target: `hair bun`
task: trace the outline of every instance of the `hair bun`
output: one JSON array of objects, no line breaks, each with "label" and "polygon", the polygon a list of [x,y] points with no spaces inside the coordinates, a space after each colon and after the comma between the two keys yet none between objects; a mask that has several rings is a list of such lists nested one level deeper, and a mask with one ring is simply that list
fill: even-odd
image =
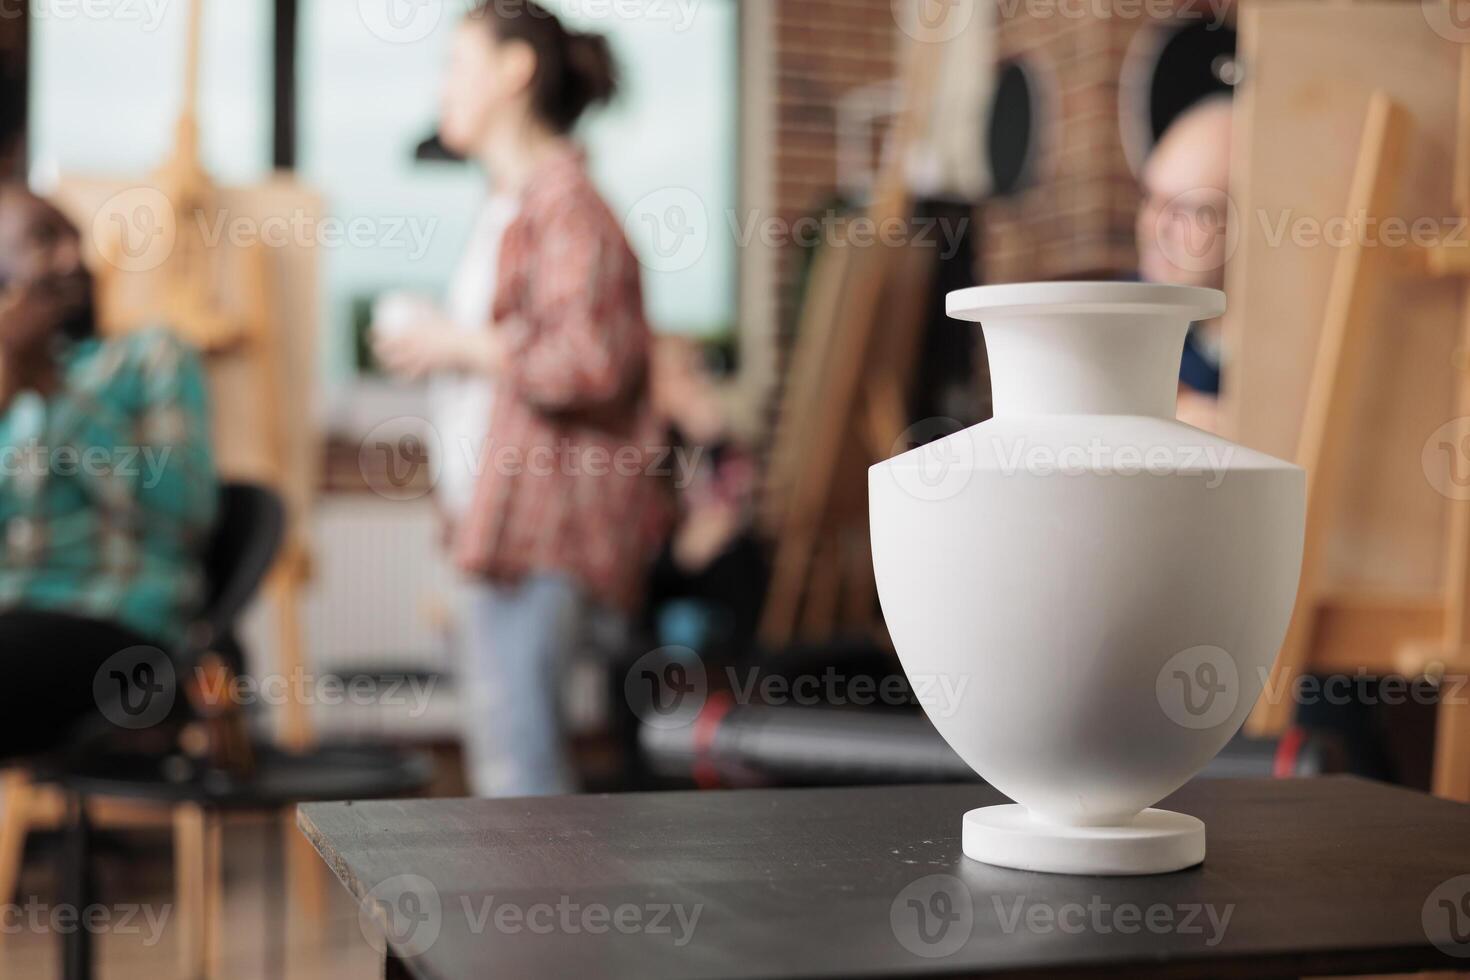
[{"label": "hair bun", "polygon": [[616,95],[619,85],[618,70],[607,36],[600,34],[569,31],[566,50],[568,71],[574,77],[585,107],[609,102]]},{"label": "hair bun", "polygon": [[616,95],[619,85],[618,68],[609,42],[605,35],[568,30],[554,14],[533,0],[518,0],[519,5],[514,11],[503,6],[503,0],[484,0],[469,16],[486,24],[501,42],[522,42],[532,48],[538,60],[532,94],[535,110],[542,120],[559,132],[570,132],[588,107],[608,102]]}]

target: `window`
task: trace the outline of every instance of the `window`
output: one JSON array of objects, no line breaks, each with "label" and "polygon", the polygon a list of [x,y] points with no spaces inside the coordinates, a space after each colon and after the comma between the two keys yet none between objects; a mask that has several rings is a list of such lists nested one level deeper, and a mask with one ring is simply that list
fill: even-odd
[{"label": "window", "polygon": [[[149,173],[163,162],[175,141],[175,124],[181,105],[188,4],[31,4],[32,55],[29,147],[32,172],[44,183],[63,173],[120,175]],[[271,3],[267,0],[204,3],[200,106],[202,155],[211,173],[222,182],[237,183],[261,179],[271,168]]]},{"label": "window", "polygon": [[[325,373],[342,381],[353,376],[367,313],[378,294],[398,287],[443,294],[485,188],[474,165],[416,161],[415,151],[436,129],[438,94],[451,36],[471,0],[403,4],[398,0],[299,0],[297,169],[301,179],[320,190],[336,226],[353,231],[321,253]],[[623,72],[624,92],[613,106],[595,113],[583,132],[595,178],[645,261],[644,283],[651,320],[658,331],[722,336],[734,327],[739,221],[735,212],[739,83],[737,0],[710,0],[696,5],[547,0],[572,26],[609,34]],[[43,181],[61,173],[145,174],[164,160],[172,144],[181,95],[188,4],[39,5],[33,24],[31,166]],[[202,152],[212,176],[224,183],[252,182],[268,175],[272,156],[272,0],[205,1],[201,107]],[[682,241],[696,234],[694,245],[669,254],[668,241]]]},{"label": "window", "polygon": [[[336,249],[327,256],[326,305],[339,346],[334,361],[348,364],[374,296],[396,287],[443,294],[484,192],[483,177],[475,165],[416,161],[415,150],[435,132],[439,91],[450,39],[468,3],[454,1],[424,22],[370,22],[359,4],[310,0],[302,8],[300,173],[324,192],[333,216],[379,229],[375,242]],[[593,17],[583,11],[627,9],[627,5],[551,1],[571,26],[609,34],[623,72],[624,92],[614,105],[593,115],[581,135],[588,146],[594,177],[645,259],[644,283],[651,320],[657,330],[719,335],[733,329],[737,268],[733,223],[736,187],[738,104],[738,13],[736,0],[716,0],[696,6],[687,22],[676,19],[679,4],[648,4],[648,17]],[[657,258],[659,223],[672,235],[692,216],[676,207],[691,193],[703,210],[700,242],[668,262]],[[647,214],[647,205],[671,196],[676,205]]]}]

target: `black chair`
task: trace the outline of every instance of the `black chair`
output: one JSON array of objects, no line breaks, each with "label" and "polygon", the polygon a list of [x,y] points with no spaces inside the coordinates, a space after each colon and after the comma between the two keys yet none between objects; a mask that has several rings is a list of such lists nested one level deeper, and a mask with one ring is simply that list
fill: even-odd
[{"label": "black chair", "polygon": [[274,563],[285,535],[286,515],[284,505],[274,492],[256,485],[236,483],[221,487],[219,516],[205,559],[208,593],[204,610],[196,624],[197,636],[191,635],[190,642],[196,652],[210,650],[231,656],[237,670],[243,667],[234,627]]},{"label": "black chair", "polygon": [[[91,854],[92,829],[86,803],[96,796],[170,806],[175,818],[176,866],[181,900],[175,918],[188,917],[191,925],[183,927],[187,975],[204,977],[212,971],[217,953],[222,884],[219,848],[223,817],[229,813],[286,811],[299,802],[394,797],[421,791],[432,777],[432,762],[426,756],[383,748],[325,747],[294,754],[249,740],[247,767],[222,767],[213,753],[192,754],[179,747],[160,753],[119,748],[104,724],[81,735],[56,768],[40,775],[66,790],[69,814],[63,870],[65,903],[80,910],[91,906],[95,892]],[[149,696],[168,696],[171,702],[158,726],[182,732],[197,716],[179,689],[214,657],[234,672],[243,671],[243,658],[236,634],[236,624],[274,563],[286,530],[285,508],[275,493],[258,485],[234,484],[222,487],[220,517],[206,554],[207,602],[182,651],[169,651],[167,663],[149,667],[149,688],[128,690],[128,678],[122,677],[118,697],[134,715]],[[66,980],[88,980],[92,975],[91,937],[84,928],[63,934],[63,969]],[[285,931],[285,902],[276,901],[277,935]],[[172,671],[173,685],[157,683],[158,670]],[[116,719],[121,706],[102,706],[102,716]],[[243,718],[227,719],[243,734]]]}]

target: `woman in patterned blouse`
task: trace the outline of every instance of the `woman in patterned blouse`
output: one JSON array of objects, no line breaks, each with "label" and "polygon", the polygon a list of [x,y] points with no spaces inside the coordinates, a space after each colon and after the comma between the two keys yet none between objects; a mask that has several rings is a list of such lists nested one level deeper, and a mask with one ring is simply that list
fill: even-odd
[{"label": "woman in patterned blouse", "polygon": [[479,160],[489,176],[492,198],[515,200],[515,216],[500,230],[495,268],[479,270],[493,282],[479,329],[463,330],[439,317],[379,341],[378,354],[389,367],[409,376],[455,372],[486,380],[494,390],[482,445],[445,447],[446,454],[472,452],[479,472],[452,539],[455,562],[470,579],[464,625],[469,710],[466,743],[472,787],[483,795],[547,795],[575,790],[558,709],[562,670],[570,653],[618,644],[638,599],[666,509],[657,446],[662,437],[650,405],[648,380],[651,339],[643,308],[639,265],[618,221],[593,185],[570,133],[588,106],[610,100],[616,89],[615,69],[605,37],[568,31],[550,12],[528,1],[491,0],[466,17],[456,38],[442,105],[441,137],[451,149]]}]

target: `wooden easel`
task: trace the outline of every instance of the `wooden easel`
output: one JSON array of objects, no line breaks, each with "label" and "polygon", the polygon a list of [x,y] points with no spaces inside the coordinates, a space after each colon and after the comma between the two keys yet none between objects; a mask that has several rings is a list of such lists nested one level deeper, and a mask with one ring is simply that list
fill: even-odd
[{"label": "wooden easel", "polygon": [[[1459,349],[1452,395],[1459,416],[1470,415],[1470,374],[1464,356],[1470,349],[1470,245],[1382,247],[1359,233],[1335,255],[1295,459],[1308,471],[1308,514],[1300,589],[1287,637],[1246,729],[1256,735],[1279,734],[1292,721],[1294,684],[1307,670],[1406,675],[1463,675],[1470,671],[1470,501],[1448,500],[1440,595],[1380,590],[1345,590],[1331,583],[1329,552],[1345,520],[1346,487],[1353,471],[1354,441],[1368,438],[1353,421],[1363,387],[1369,380],[1375,331],[1425,329],[1422,323],[1387,323],[1380,297],[1395,278],[1460,276]],[[1405,153],[1416,132],[1409,111],[1381,89],[1369,101],[1344,215],[1375,223],[1392,216],[1407,176]],[[1470,706],[1463,703],[1470,691],[1459,685],[1440,706],[1432,788],[1441,796],[1470,802]],[[1470,219],[1470,49],[1460,47],[1453,192],[1455,209]]]},{"label": "wooden easel", "polygon": [[[252,338],[264,322],[266,297],[255,297],[250,309],[238,314],[224,309],[217,295],[218,269],[199,234],[198,215],[218,212],[217,190],[205,170],[200,157],[198,115],[202,14],[198,0],[189,6],[183,100],[175,131],[175,144],[168,159],[153,174],[148,183],[165,197],[171,209],[168,214],[150,216],[149,221],[171,224],[173,246],[166,259],[146,280],[138,296],[119,296],[117,271],[126,267],[123,232],[95,243],[104,261],[97,269],[104,329],[120,334],[162,321],[204,354],[228,351]],[[261,262],[258,249],[249,249],[251,263]]]},{"label": "wooden easel", "polygon": [[[1450,532],[1446,541],[1444,621],[1440,636],[1440,663],[1462,676],[1470,673],[1470,500],[1453,500],[1450,505]],[[1453,799],[1470,802],[1470,705],[1459,703],[1439,706],[1435,750],[1434,793]],[[1461,341],[1453,368],[1458,371],[1456,409],[1459,418],[1470,418],[1470,248],[1440,248],[1428,254],[1427,270],[1433,275],[1453,275],[1462,280]],[[1455,167],[1455,205],[1460,215],[1470,222],[1470,47],[1461,46]],[[1470,691],[1462,687],[1459,696],[1470,700]]]},{"label": "wooden easel", "polygon": [[[853,627],[874,623],[874,590],[867,534],[866,466],[889,456],[906,426],[906,394],[922,334],[917,312],[925,307],[912,293],[917,283],[925,293],[933,259],[916,249],[876,242],[869,246],[824,246],[813,262],[787,389],[780,410],[767,487],[763,521],[777,543],[772,582],[761,624],[761,640],[770,650],[785,647],[798,637],[828,639],[840,620]],[[913,211],[906,170],[909,150],[921,134],[937,80],[939,62],[914,41],[905,63],[904,103],[896,119],[866,218],[880,229]]]},{"label": "wooden easel", "polygon": [[[260,238],[244,248],[207,242],[203,234],[217,216],[254,218],[282,208],[301,209],[315,197],[283,180],[245,189],[221,188],[211,180],[200,157],[198,114],[203,9],[200,0],[190,0],[183,96],[172,150],[167,160],[143,182],[64,181],[58,201],[92,235],[100,327],[111,336],[164,323],[201,352],[210,377],[215,417],[214,442],[223,477],[270,483],[286,496],[296,521],[266,587],[276,616],[276,670],[295,678],[303,668],[299,597],[309,573],[309,558],[299,525],[316,471],[297,437],[310,422],[293,413],[293,390],[310,382],[311,360],[288,348],[285,323],[292,317],[311,320],[315,302],[303,302],[300,281],[290,303],[283,300],[276,258]],[[192,805],[172,810],[181,964],[187,977],[210,975],[220,952],[222,887],[221,816]],[[0,833],[0,904],[11,900],[26,828],[59,816],[57,803],[19,771],[0,777],[7,791]],[[282,821],[294,906],[308,923],[321,923],[326,911],[320,861],[295,827],[293,813]],[[130,260],[123,235],[139,217],[168,234],[172,247],[142,269]],[[314,741],[308,705],[290,699],[281,714],[280,742],[289,749],[305,749]],[[101,801],[98,816],[105,818],[115,808],[129,824],[158,822],[145,808]],[[243,444],[253,447],[243,457],[232,454]]]},{"label": "wooden easel", "polygon": [[[230,217],[223,195],[204,169],[199,149],[198,102],[202,20],[201,0],[192,0],[189,9],[184,96],[171,155],[146,183],[169,201],[168,213],[149,220],[172,222],[173,248],[158,268],[139,273],[127,272],[122,232],[94,244],[104,261],[98,264],[98,290],[104,330],[120,334],[164,322],[211,360],[234,359],[247,365],[259,395],[249,422],[266,432],[267,482],[282,489],[293,480],[285,411],[287,382],[281,369],[288,357],[276,317],[281,306],[272,279],[267,246],[258,239],[243,248],[225,248],[204,241],[204,231],[218,216]],[[309,559],[298,529],[294,527],[267,587],[278,615],[277,666],[287,678],[304,668],[298,599],[309,573]],[[293,700],[284,705],[280,739],[287,748],[306,748],[314,741],[308,707]],[[227,300],[223,264],[237,261],[242,286]],[[217,428],[217,443],[230,441],[230,428]],[[219,406],[221,412],[240,411],[243,405]],[[116,224],[97,222],[98,228],[118,228]]]}]

